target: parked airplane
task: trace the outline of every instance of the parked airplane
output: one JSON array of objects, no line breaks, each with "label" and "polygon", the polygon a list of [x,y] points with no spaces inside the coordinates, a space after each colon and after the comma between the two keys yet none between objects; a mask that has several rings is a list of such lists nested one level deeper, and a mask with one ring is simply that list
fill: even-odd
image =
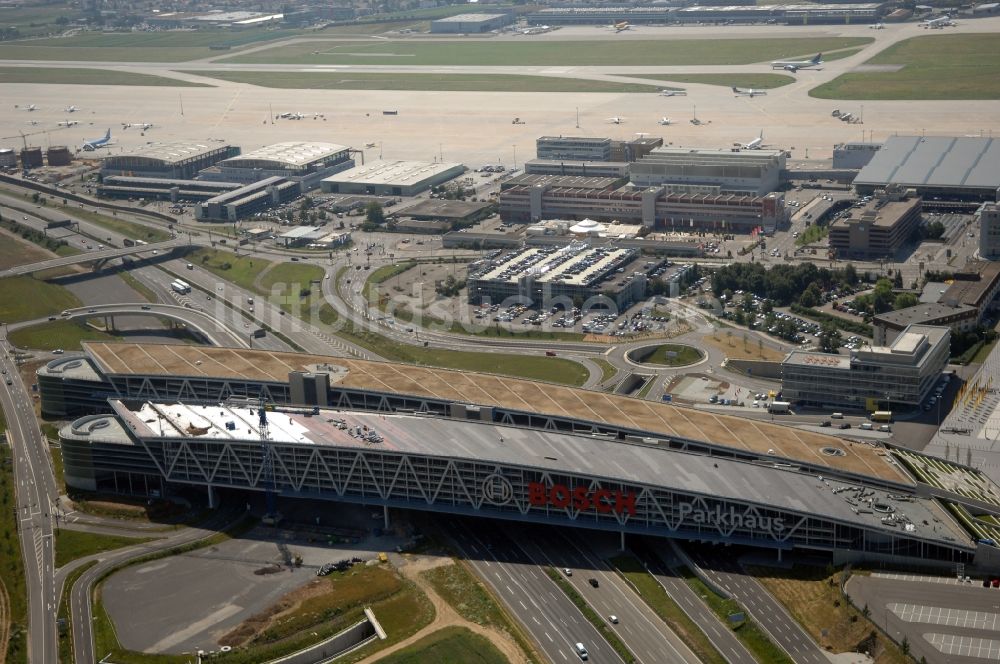
[{"label": "parked airplane", "polygon": [[871,24],[869,27],[870,29],[881,30],[885,27],[883,23],[874,23],[876,24]]},{"label": "parked airplane", "polygon": [[279,118],[283,119],[300,120],[304,118],[304,114],[297,112],[286,112],[278,115]]},{"label": "parked airplane", "polygon": [[35,104],[29,104],[22,107],[18,105],[15,104],[15,109],[21,108],[19,109],[27,111],[33,111],[37,110],[37,108]]},{"label": "parked airplane", "polygon": [[64,109],[64,112],[71,113],[81,110],[80,108],[75,106],[76,105],[70,105]]},{"label": "parked airplane", "polygon": [[763,128],[758,136],[749,142],[740,146],[744,149],[751,150],[761,149],[763,142]]},{"label": "parked airplane", "polygon": [[947,14],[940,17],[929,19],[923,22],[923,27],[935,29],[956,25]]},{"label": "parked airplane", "polygon": [[624,118],[617,116],[613,117],[607,119],[610,123],[618,125],[623,123],[624,122]]},{"label": "parked airplane", "polygon": [[123,129],[136,128],[141,129],[139,130],[144,131],[154,127],[154,123],[123,123],[122,126]]},{"label": "parked airplane", "polygon": [[107,146],[111,140],[111,132],[109,127],[104,137],[85,141],[82,146],[82,149],[86,151],[93,151],[101,147]]},{"label": "parked airplane", "polygon": [[670,97],[675,96],[686,96],[687,94],[686,90],[680,89],[662,89],[659,94],[662,96]]},{"label": "parked airplane", "polygon": [[616,34],[626,30],[629,30],[631,27],[628,21],[621,21],[613,24],[610,27],[615,30]]},{"label": "parked airplane", "polygon": [[73,120],[65,120],[57,122],[58,126],[67,127],[71,127],[79,124],[79,121]]},{"label": "parked airplane", "polygon": [[740,96],[748,96],[752,98],[756,96],[762,96],[768,93],[764,90],[750,88],[746,88],[732,87],[733,95]]},{"label": "parked airplane", "polygon": [[668,126],[672,124],[672,120],[664,115],[657,123],[664,126]]},{"label": "parked airplane", "polygon": [[793,61],[789,60],[772,62],[772,69],[783,69],[794,73],[800,69],[806,69],[820,66],[823,64],[822,53],[819,53],[810,60],[798,61]]}]

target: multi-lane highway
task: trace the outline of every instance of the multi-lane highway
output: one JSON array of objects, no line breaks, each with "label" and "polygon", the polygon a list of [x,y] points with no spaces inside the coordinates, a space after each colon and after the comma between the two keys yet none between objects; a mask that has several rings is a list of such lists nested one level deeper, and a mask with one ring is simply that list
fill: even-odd
[{"label": "multi-lane highway", "polygon": [[19,376],[16,364],[9,357],[5,332],[0,335],[0,344],[3,348],[0,358],[0,370],[4,371],[0,385],[0,400],[7,422],[7,436],[13,456],[16,487],[18,527],[23,558],[29,604],[28,646],[30,663],[45,664],[57,661],[57,641],[55,615],[57,598],[54,583],[53,506],[58,498],[58,494],[45,440],[37,424],[32,401]]},{"label": "multi-lane highway", "polygon": [[[698,658],[683,642],[649,607],[604,560],[599,557],[576,533],[533,530],[533,536],[520,538],[522,547],[536,564],[572,571],[572,576],[564,576],[594,610],[602,616],[639,662],[646,664],[654,664],[665,661],[678,664],[698,664]],[[513,529],[508,528],[508,535],[514,536]],[[613,615],[617,620],[616,624],[609,617]]]},{"label": "multi-lane highway", "polygon": [[829,660],[821,649],[770,593],[752,576],[745,574],[736,560],[733,550],[727,548],[719,550],[708,547],[685,547],[684,551],[695,565],[718,587],[731,595],[778,645],[798,664],[829,664]]},{"label": "multi-lane highway", "polygon": [[560,664],[580,661],[575,649],[575,643],[583,643],[589,654],[589,660],[595,664],[622,663],[620,657],[546,573],[527,556],[514,540],[481,523],[454,520],[446,526],[462,557],[469,562],[480,578],[484,579],[510,611],[526,627],[548,661]]}]

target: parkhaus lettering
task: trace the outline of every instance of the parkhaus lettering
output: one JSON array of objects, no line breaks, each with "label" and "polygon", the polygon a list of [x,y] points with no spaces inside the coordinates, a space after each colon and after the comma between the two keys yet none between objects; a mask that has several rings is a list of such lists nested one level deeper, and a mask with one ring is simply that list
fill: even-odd
[{"label": "parkhaus lettering", "polygon": [[683,503],[679,505],[680,516],[682,521],[687,520],[696,524],[712,525],[725,530],[741,529],[770,531],[775,533],[779,533],[785,530],[784,518],[780,517],[761,516],[748,509],[742,512],[738,511],[736,507],[731,505],[726,509],[719,505],[714,509],[695,509],[691,503]]},{"label": "parkhaus lettering", "polygon": [[533,506],[542,507],[550,505],[557,508],[566,508],[571,507],[581,512],[591,510],[604,514],[613,512],[620,515],[625,514],[635,517],[637,495],[633,492],[626,492],[601,488],[592,490],[588,487],[582,485],[571,488],[565,485],[555,484],[548,486],[542,483],[532,482],[528,484],[529,503]]}]

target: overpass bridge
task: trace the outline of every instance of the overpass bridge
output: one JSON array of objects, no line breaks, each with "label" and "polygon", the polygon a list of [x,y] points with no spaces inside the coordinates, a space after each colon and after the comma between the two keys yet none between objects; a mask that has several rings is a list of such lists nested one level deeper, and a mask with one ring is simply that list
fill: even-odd
[{"label": "overpass bridge", "polygon": [[104,249],[70,256],[56,258],[10,268],[6,270],[0,271],[0,278],[29,274],[40,271],[83,263],[105,261],[121,257],[143,253],[163,252],[165,254],[177,247],[187,244],[187,240],[180,238],[174,238],[165,241],[130,247]]},{"label": "overpass bridge", "polygon": [[[96,305],[65,310],[58,319],[69,320],[101,317],[111,319],[115,316],[147,316],[169,319],[181,323],[202,333],[212,345],[245,348],[250,348],[249,335],[236,332],[208,313],[177,305],[159,304],[122,304]],[[8,331],[45,323],[46,318],[9,324]]]}]

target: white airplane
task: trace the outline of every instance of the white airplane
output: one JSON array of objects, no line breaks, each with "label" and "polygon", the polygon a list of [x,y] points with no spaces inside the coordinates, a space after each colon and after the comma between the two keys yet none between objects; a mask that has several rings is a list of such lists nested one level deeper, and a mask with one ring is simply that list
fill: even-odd
[{"label": "white airplane", "polygon": [[956,25],[947,14],[940,17],[932,19],[929,19],[923,22],[923,27],[935,29]]},{"label": "white airplane", "polygon": [[616,116],[614,117],[608,118],[608,121],[613,124],[619,125],[623,123],[624,122],[624,118]]},{"label": "white airplane", "polygon": [[67,127],[71,127],[79,124],[79,121],[73,120],[64,120],[57,123],[58,126]]},{"label": "white airplane", "polygon": [[71,113],[81,110],[80,108],[75,106],[76,105],[70,105],[64,109],[64,112]]},{"label": "white airplane", "polygon": [[742,144],[742,149],[751,150],[755,150],[760,149],[763,143],[763,128],[758,136],[746,144]]},{"label": "white airplane", "polygon": [[869,27],[870,29],[881,30],[885,27],[883,23],[874,23],[876,24],[871,24]]},{"label": "white airplane", "polygon": [[304,118],[304,114],[297,112],[286,112],[278,115],[279,118],[283,119],[300,120]]},{"label": "white airplane", "polygon": [[810,60],[798,61],[794,61],[788,60],[772,62],[772,69],[783,69],[794,73],[801,69],[807,69],[821,66],[823,64],[822,53],[819,53]]},{"label": "white airplane", "polygon": [[139,130],[144,131],[154,127],[154,123],[123,123],[122,126],[123,129],[136,128],[141,129]]},{"label": "white airplane", "polygon": [[659,94],[666,97],[681,96],[686,96],[687,94],[686,90],[680,89],[662,89]]},{"label": "white airplane", "polygon": [[749,88],[740,88],[735,86],[731,88],[735,96],[747,96],[751,98],[758,96],[763,96],[768,93],[764,90]]},{"label": "white airplane", "polygon": [[82,144],[82,149],[86,151],[93,151],[101,147],[107,146],[111,140],[111,130],[109,128],[103,138],[94,139],[86,141]]},{"label": "white airplane", "polygon": [[672,124],[672,120],[664,115],[658,122],[658,124],[664,126],[668,126]]},{"label": "white airplane", "polygon": [[19,107],[21,106],[15,104],[15,109],[16,109],[20,108],[21,110],[30,111],[28,112],[37,110],[37,108],[35,104],[29,104],[22,107]]}]

